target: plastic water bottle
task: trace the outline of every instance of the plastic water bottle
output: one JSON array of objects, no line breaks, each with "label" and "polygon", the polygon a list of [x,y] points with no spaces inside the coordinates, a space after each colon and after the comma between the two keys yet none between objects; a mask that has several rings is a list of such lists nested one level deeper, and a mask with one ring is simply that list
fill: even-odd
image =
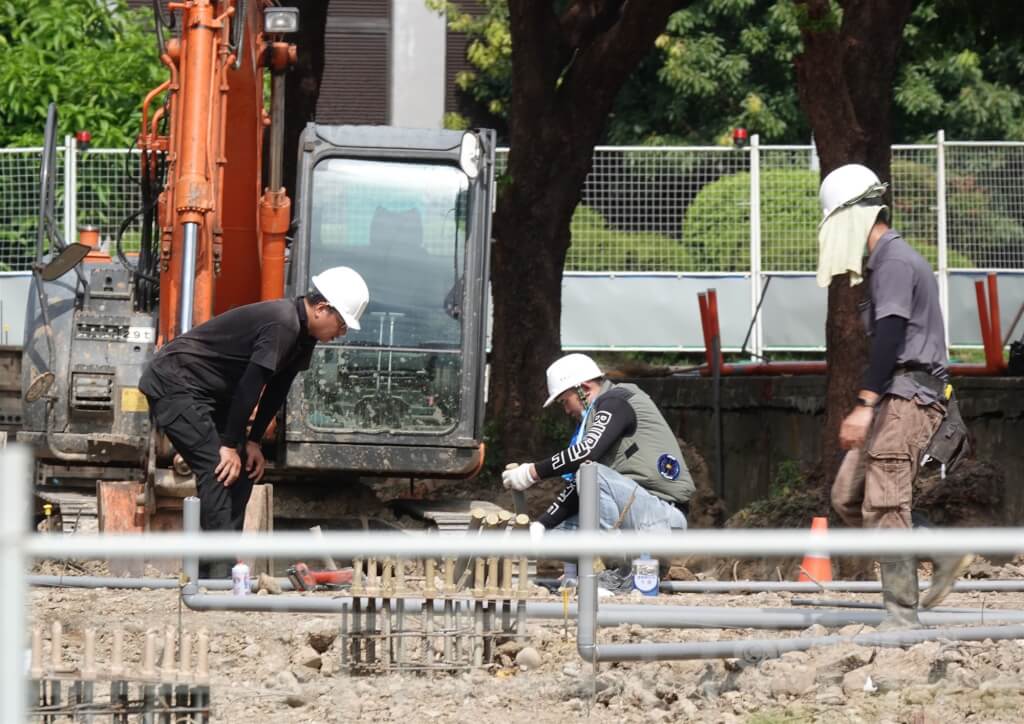
[{"label": "plastic water bottle", "polygon": [[248,566],[242,561],[238,561],[232,569],[232,593],[236,596],[244,596],[249,594],[251,589],[250,570]]},{"label": "plastic water bottle", "polygon": [[659,562],[648,554],[642,554],[639,558],[634,559],[632,563],[634,588],[644,595],[649,596],[658,596],[660,583]]}]

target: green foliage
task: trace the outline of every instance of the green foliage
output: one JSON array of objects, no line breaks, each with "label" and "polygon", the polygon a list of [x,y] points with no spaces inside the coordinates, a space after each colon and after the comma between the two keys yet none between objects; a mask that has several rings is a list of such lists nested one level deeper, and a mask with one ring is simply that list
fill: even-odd
[{"label": "green foliage", "polygon": [[83,129],[91,131],[96,146],[127,146],[138,131],[138,109],[146,93],[163,80],[167,73],[158,62],[150,12],[142,10],[128,11],[124,0],[10,0],[0,3],[0,146],[38,145],[42,138],[47,105],[54,100],[60,107],[60,134]]},{"label": "green foliage", "polygon": [[[444,13],[449,27],[452,31],[464,33],[468,36],[467,57],[475,70],[460,72],[455,79],[456,86],[496,121],[504,122],[507,117],[508,100],[511,95],[511,37],[508,18],[508,6],[506,0],[477,0],[477,4],[483,8],[483,13],[472,15],[463,11],[456,2],[449,0],[425,0],[428,7]],[[445,128],[462,129],[472,126],[478,119],[467,118],[455,112],[445,113]],[[487,125],[504,125],[491,122]]]},{"label": "green foliage", "polygon": [[[816,231],[820,216],[817,198],[818,174],[810,169],[762,169],[761,186],[762,269],[771,270],[811,271],[816,265],[817,244]],[[683,227],[684,247],[698,258],[699,269],[711,271],[736,271],[749,269],[750,227],[750,173],[743,172],[725,176],[703,187],[687,210]]]},{"label": "green foliage", "polygon": [[[976,266],[997,266],[1002,251],[1018,248],[1024,236],[1024,225],[1005,208],[1001,192],[1003,184],[991,182],[991,159],[979,169],[947,169],[948,245],[948,268],[972,268]],[[936,194],[936,173],[934,165],[896,159],[892,165],[893,189],[893,224],[904,236],[933,266],[937,265],[938,230],[932,204]]]},{"label": "green foliage", "polygon": [[656,233],[621,231],[609,228],[600,212],[581,204],[577,207],[572,220],[571,229],[572,241],[565,264],[565,271],[596,270],[633,271],[655,269],[690,270],[696,268],[693,258],[679,241]]},{"label": "green foliage", "polygon": [[[698,0],[672,15],[666,29],[619,95],[605,135],[608,143],[730,143],[731,128],[741,126],[760,134],[764,143],[806,143],[811,133],[799,107],[793,64],[802,47],[801,31],[835,31],[842,19],[838,3],[831,3],[831,12],[813,27],[802,6],[789,0]],[[895,84],[894,137],[902,142],[933,140],[936,129],[944,128],[951,139],[1024,139],[1024,21],[1016,4],[992,0],[920,0],[904,31],[903,62]],[[504,119],[511,90],[511,48],[506,0],[480,0],[484,13],[471,17],[446,0],[427,0],[436,8],[445,8],[450,28],[468,33],[471,40],[468,55],[475,70],[462,74],[457,82],[474,101],[500,121]]]}]

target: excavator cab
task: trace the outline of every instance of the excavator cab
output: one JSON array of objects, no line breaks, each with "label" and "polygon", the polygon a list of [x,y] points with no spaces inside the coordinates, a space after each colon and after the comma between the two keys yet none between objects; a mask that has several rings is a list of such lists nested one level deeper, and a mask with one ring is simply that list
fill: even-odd
[{"label": "excavator cab", "polygon": [[296,205],[297,226],[289,260],[287,294],[300,295],[309,290],[311,276],[339,264],[355,268],[367,282],[371,297],[359,330],[316,348],[310,369],[291,387],[283,436],[283,462],[286,468],[343,470],[359,474],[392,475],[468,476],[483,462],[482,435],[487,288],[494,149],[494,133],[309,124],[301,138]]}]

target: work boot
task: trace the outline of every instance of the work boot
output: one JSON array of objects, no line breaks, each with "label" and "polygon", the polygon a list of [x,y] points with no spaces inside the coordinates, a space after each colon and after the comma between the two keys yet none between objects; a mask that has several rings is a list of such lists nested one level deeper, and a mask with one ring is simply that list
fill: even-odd
[{"label": "work boot", "polygon": [[917,614],[918,595],[917,560],[912,557],[880,560],[882,594],[886,616],[878,627],[879,631],[913,628],[918,628],[922,626]]},{"label": "work boot", "polygon": [[973,561],[975,557],[972,553],[960,556],[933,558],[933,572],[930,586],[924,595],[921,601],[922,608],[930,608],[941,602],[952,589],[957,579],[963,574]]}]

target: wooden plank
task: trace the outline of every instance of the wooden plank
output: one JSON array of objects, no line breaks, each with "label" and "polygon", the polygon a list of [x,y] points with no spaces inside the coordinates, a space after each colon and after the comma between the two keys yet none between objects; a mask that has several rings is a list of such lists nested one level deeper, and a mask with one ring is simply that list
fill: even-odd
[{"label": "wooden plank", "polygon": [[[134,481],[99,481],[97,485],[97,508],[98,526],[100,533],[107,534],[134,533],[141,534],[144,528],[142,519],[137,513],[137,500],[143,489],[142,484]],[[107,564],[112,576],[121,576],[139,577],[144,574],[145,560],[140,557],[124,557],[122,558],[107,558]]]},{"label": "wooden plank", "polygon": [[[273,531],[273,486],[269,484],[259,484],[253,486],[253,490],[247,505],[243,525],[243,532],[249,532],[268,533]],[[245,560],[250,569],[250,574],[254,579],[261,573],[267,573],[273,576],[273,559],[265,557]]]},{"label": "wooden plank", "polygon": [[[158,496],[155,512],[149,517],[149,532],[180,532],[183,528],[183,524],[180,499],[166,499]],[[175,575],[181,570],[182,564],[180,557],[171,559],[154,559],[149,561],[149,565],[155,568],[165,575]],[[165,507],[165,503],[171,504]],[[174,502],[178,503],[175,508]]]}]

